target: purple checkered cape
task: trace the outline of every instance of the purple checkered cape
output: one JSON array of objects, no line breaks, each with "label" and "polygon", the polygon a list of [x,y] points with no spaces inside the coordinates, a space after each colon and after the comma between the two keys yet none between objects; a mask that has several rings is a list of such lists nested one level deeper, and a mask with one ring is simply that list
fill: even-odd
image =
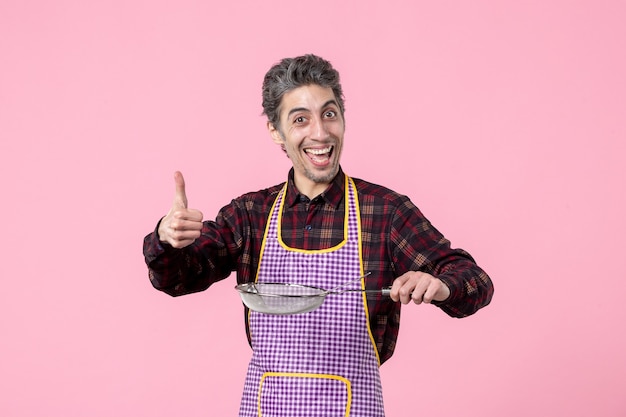
[{"label": "purple checkered cape", "polygon": [[[308,313],[291,315],[271,315],[250,311],[249,322],[253,351],[246,378],[239,417],[380,417],[384,415],[378,358],[368,326],[366,302],[364,295],[358,292],[328,295],[320,308]],[[257,278],[257,282],[278,282],[302,284],[328,289],[333,288],[363,274],[359,241],[360,233],[358,204],[355,187],[351,179],[346,176],[346,211],[347,225],[345,240],[334,248],[316,251],[305,251],[287,247],[280,238],[280,225],[285,187],[278,196],[271,213],[265,236]],[[363,288],[363,282],[355,281],[346,288]]]}]

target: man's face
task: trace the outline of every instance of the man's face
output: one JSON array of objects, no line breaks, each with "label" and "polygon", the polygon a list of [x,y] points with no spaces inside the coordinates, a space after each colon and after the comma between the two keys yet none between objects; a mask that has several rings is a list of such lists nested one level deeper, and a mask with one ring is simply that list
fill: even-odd
[{"label": "man's face", "polygon": [[338,172],[345,127],[343,117],[333,92],[331,88],[326,88],[316,85],[309,85],[297,88],[286,93],[282,99],[280,109],[280,130],[268,122],[268,128],[275,142],[283,146],[294,167],[296,185],[300,192],[311,197],[323,192]]}]

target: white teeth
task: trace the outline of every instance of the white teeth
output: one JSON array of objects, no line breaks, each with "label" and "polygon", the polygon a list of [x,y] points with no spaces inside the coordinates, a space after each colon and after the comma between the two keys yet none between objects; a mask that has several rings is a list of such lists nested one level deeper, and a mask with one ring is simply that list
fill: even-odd
[{"label": "white teeth", "polygon": [[332,146],[329,146],[329,147],[321,149],[305,149],[305,152],[310,153],[316,155],[320,155],[331,152]]}]

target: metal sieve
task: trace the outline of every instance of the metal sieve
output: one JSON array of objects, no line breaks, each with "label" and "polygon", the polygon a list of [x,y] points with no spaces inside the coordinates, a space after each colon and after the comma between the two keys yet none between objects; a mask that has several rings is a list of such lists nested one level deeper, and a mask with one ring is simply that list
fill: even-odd
[{"label": "metal sieve", "polygon": [[239,293],[244,304],[253,311],[269,314],[280,315],[299,314],[309,312],[316,309],[322,305],[326,296],[333,294],[340,294],[348,292],[358,292],[388,296],[390,292],[390,288],[386,288],[379,290],[351,289],[342,289],[348,284],[361,279],[370,274],[369,272],[362,276],[348,281],[332,289],[328,290],[312,286],[286,283],[246,283],[237,285],[235,288]]}]

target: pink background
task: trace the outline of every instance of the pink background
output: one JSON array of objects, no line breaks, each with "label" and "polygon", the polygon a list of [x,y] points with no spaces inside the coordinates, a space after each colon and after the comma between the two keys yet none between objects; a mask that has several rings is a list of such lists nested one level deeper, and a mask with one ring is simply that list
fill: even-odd
[{"label": "pink background", "polygon": [[172,173],[179,168],[187,176],[189,203],[211,217],[234,196],[284,181],[289,163],[267,134],[260,106],[260,82],[266,70],[281,57],[313,52],[330,59],[342,74],[347,101],[347,130],[343,166],[347,173],[405,192],[455,245],[469,250],[492,277],[497,289],[492,305],[470,318],[456,321],[430,306],[405,308],[397,354],[381,368],[388,416],[626,416],[625,262],[626,16],[624,1],[384,1],[323,1],[307,3],[280,1],[0,1],[0,173],[2,177],[0,291],[0,416],[233,416],[237,412],[249,350],[245,338],[241,304],[233,288],[234,276],[203,293],[174,299],[151,289],[141,251],[142,239],[168,209],[174,192]]}]

